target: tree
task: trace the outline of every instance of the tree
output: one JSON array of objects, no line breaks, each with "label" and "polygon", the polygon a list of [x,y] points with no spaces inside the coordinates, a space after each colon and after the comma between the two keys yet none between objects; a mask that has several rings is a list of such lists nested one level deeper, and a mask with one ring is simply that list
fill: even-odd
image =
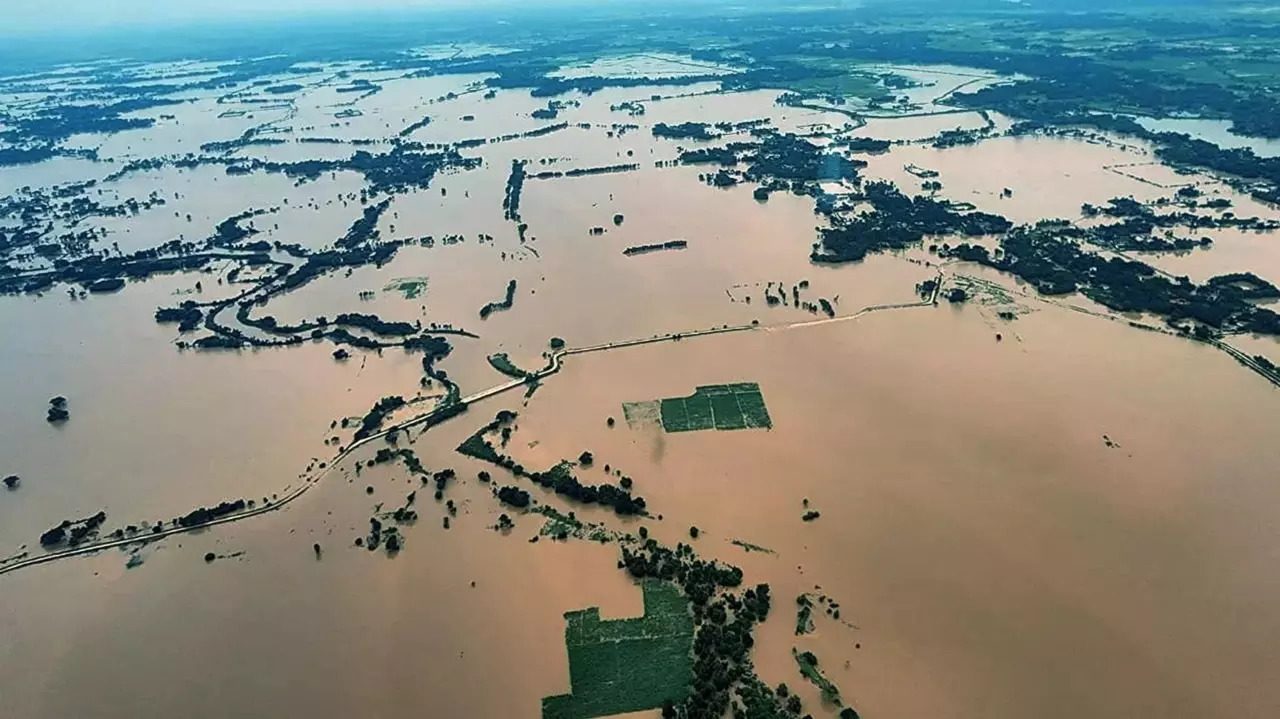
[{"label": "tree", "polygon": [[677,715],[675,707],[671,699],[664,699],[662,706],[662,715],[663,719],[674,719]]},{"label": "tree", "polygon": [[7,489],[12,490],[18,486],[20,482],[20,478],[16,475],[9,475],[2,480]]},{"label": "tree", "polygon": [[504,486],[497,491],[498,498],[503,503],[516,508],[524,508],[529,506],[531,500],[528,492],[513,486]]}]

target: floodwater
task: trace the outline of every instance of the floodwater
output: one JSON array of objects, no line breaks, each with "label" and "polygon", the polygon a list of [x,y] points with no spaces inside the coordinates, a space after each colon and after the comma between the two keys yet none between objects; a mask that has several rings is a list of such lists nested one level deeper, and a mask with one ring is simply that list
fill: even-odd
[{"label": "floodwater", "polygon": [[1225,148],[1248,148],[1260,157],[1273,157],[1280,156],[1280,140],[1241,135],[1231,132],[1232,121],[1200,118],[1157,118],[1134,115],[1133,119],[1146,129],[1155,132],[1175,132],[1187,134],[1194,138],[1211,142]]},{"label": "floodwater", "polygon": [[[812,647],[863,715],[912,716],[1094,716],[1265,716],[1280,700],[1270,679],[1280,667],[1272,648],[1280,637],[1280,619],[1272,609],[1280,587],[1268,570],[1278,538],[1269,508],[1280,496],[1270,475],[1280,456],[1266,437],[1280,412],[1267,383],[1205,347],[1053,307],[1000,324],[971,306],[895,310],[844,323],[739,335],[576,358],[530,402],[512,442],[528,466],[587,449],[635,478],[637,488],[666,518],[655,531],[665,541],[681,541],[690,523],[701,528],[698,549],[733,558],[738,538],[776,551],[777,555],[738,555],[746,567],[770,578],[782,614],[764,627],[756,661],[767,681],[795,681],[789,646]],[[605,427],[622,401],[688,394],[697,383],[758,381],[775,425],[771,432],[660,434]],[[813,638],[793,638],[789,598],[816,585],[838,601],[855,631],[821,618]],[[801,522],[805,499],[823,515],[812,523]]]},{"label": "floodwater", "polygon": [[[287,114],[288,137],[384,138],[429,114],[433,121],[409,137],[425,143],[504,135],[567,120],[562,132],[473,148],[484,167],[437,177],[430,188],[396,196],[378,227],[383,239],[433,236],[434,246],[406,245],[391,264],[323,277],[256,310],[287,322],[350,310],[469,329],[441,365],[467,394],[506,381],[485,359],[500,351],[525,368],[541,367],[551,336],[575,346],[758,321],[759,330],[573,356],[526,401],[519,390],[478,404],[456,420],[407,439],[429,469],[457,468],[454,517],[398,465],[354,470],[378,448],[365,446],[282,511],[148,545],[134,570],[117,550],[0,576],[0,695],[9,717],[161,715],[537,716],[540,697],[568,691],[562,613],[592,605],[612,617],[638,614],[641,594],[615,565],[616,546],[531,540],[541,518],[502,509],[455,446],[502,408],[521,411],[508,452],[538,469],[590,449],[597,461],[580,479],[603,483],[605,463],[629,475],[657,518],[627,521],[532,490],[536,499],[628,532],[643,525],[672,545],[699,526],[698,552],[742,565],[748,583],[771,583],[776,613],[760,630],[755,662],[765,681],[797,687],[816,716],[818,696],[797,674],[790,647],[810,648],[863,716],[1033,717],[1269,717],[1280,704],[1280,582],[1275,580],[1276,425],[1280,410],[1272,385],[1214,349],[1025,296],[1011,277],[954,262],[944,270],[1005,285],[1019,308],[1015,322],[997,318],[998,302],[860,312],[863,307],[914,302],[916,284],[938,274],[923,250],[873,256],[846,267],[817,267],[807,260],[819,224],[811,199],[778,192],[758,203],[747,186],[718,190],[699,181],[699,168],[654,166],[696,142],[653,139],[652,123],[770,118],[778,127],[844,126],[847,116],[775,105],[776,92],[704,95],[715,86],[617,89],[580,97],[553,122],[531,118],[545,102],[521,92],[466,92],[481,77],[377,78],[383,90],[348,107],[318,71],[282,114],[179,121],[147,130],[166,152],[238,136],[247,125]],[[219,266],[207,274],[151,278],[109,296],[0,298],[0,332],[13,339],[0,359],[0,394],[0,474],[21,474],[22,488],[0,499],[0,555],[12,555],[59,521],[107,509],[109,527],[176,516],[223,499],[278,496],[336,453],[330,423],[361,414],[385,394],[424,397],[419,356],[392,349],[334,362],[327,344],[236,352],[179,352],[172,327],[153,323],[155,307],[231,294]],[[1191,181],[1227,194],[1217,181],[1155,165],[1144,149],[1064,138],[1001,138],[943,151],[915,143],[869,158],[866,175],[918,189],[908,164],[938,171],[943,196],[1023,222],[1080,215],[1080,205],[1126,195],[1152,201]],[[343,173],[300,184],[277,175],[234,177],[204,168],[136,173],[101,188],[114,199],[164,190],[171,202],[135,217],[97,220],[126,251],[183,234],[194,240],[243,208],[279,208],[252,221],[266,239],[325,247],[360,215],[358,178]],[[688,394],[699,384],[758,381],[775,425],[771,431],[663,433],[625,427],[621,403]],[[1230,237],[1181,259],[1192,276],[1275,267],[1269,236]],[[520,208],[527,242],[500,213],[511,160],[531,160],[530,172],[637,162],[636,172],[526,182]],[[374,514],[400,505],[415,488],[420,516],[395,559],[352,546]],[[835,598],[847,625],[819,615],[816,634],[795,638],[792,597],[809,590]],[[807,279],[802,301],[833,300],[839,321],[798,326],[820,316],[763,301],[769,282],[790,289]],[[968,116],[876,120],[876,137],[919,140]],[[62,160],[0,173],[4,187],[72,180]],[[55,428],[42,418],[49,396],[68,396],[72,420]],[[688,249],[624,257],[625,247],[686,238]],[[478,318],[512,278],[519,283],[513,309]],[[414,299],[386,288],[401,278],[425,278],[426,290]],[[242,154],[285,159],[305,144],[245,149]],[[624,100],[644,100],[644,116],[608,110]],[[154,149],[116,135],[120,156]],[[517,520],[508,536],[491,529],[504,510]],[[776,552],[743,553],[736,538]],[[1273,340],[1237,338],[1258,353]],[[1101,314],[1101,308],[1075,296],[1068,303]],[[804,523],[805,499],[822,517]]]}]

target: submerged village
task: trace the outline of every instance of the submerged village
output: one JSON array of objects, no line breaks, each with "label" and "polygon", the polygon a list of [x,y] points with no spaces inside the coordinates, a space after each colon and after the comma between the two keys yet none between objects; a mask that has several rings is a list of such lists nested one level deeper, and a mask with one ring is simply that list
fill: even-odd
[{"label": "submerged village", "polygon": [[[1267,683],[1274,588],[1256,580],[1269,550],[1280,353],[1280,149],[1245,88],[1157,90],[1139,70],[1082,73],[1044,59],[986,60],[985,49],[840,43],[805,15],[760,16],[700,50],[644,33],[622,41],[587,23],[568,26],[578,50],[539,40],[539,25],[392,49],[318,47],[277,54],[72,62],[0,77],[0,302],[6,411],[0,449],[0,607],[11,639],[0,655],[15,716],[153,714],[195,704],[197,716],[318,714],[591,717],[1056,716],[1070,713],[1262,716],[1278,695]],[[1194,91],[1249,148],[1176,119]],[[1082,110],[1075,93],[1110,97],[1128,83],[1125,111]],[[1063,672],[1097,689],[1081,706]],[[670,33],[711,33],[709,18]],[[1023,33],[994,18],[990,33]]]}]

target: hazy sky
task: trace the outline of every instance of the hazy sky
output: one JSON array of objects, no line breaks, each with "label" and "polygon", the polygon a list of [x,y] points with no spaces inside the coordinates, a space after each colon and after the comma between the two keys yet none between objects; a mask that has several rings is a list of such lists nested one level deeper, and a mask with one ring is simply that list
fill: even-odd
[{"label": "hazy sky", "polygon": [[[65,29],[131,27],[303,14],[330,14],[346,10],[365,11],[510,5],[513,0],[11,0],[2,4],[4,33],[47,33]],[[537,5],[565,5],[576,0],[534,0]]]}]

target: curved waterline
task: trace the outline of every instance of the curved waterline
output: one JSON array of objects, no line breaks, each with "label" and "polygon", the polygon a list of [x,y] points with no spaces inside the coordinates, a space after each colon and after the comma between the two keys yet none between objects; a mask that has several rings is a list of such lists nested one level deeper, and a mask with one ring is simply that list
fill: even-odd
[{"label": "curved waterline", "polygon": [[[683,332],[677,332],[574,348],[565,348],[551,352],[546,366],[523,379],[514,379],[461,398],[459,402],[441,406],[353,442],[341,450],[324,468],[278,499],[253,508],[191,526],[174,526],[157,532],[118,539],[112,539],[24,558],[0,565],[0,575],[55,561],[131,545],[143,545],[164,538],[246,520],[279,510],[301,497],[337,469],[339,463],[366,445],[392,433],[422,425],[441,417],[448,419],[458,404],[469,405],[559,373],[567,356],[603,352],[637,346],[756,330],[769,332],[804,328],[851,321],[872,313],[936,306],[941,292],[943,271],[939,268],[937,281],[931,296],[917,302],[874,305],[865,307],[849,315],[767,325],[754,324],[733,325]],[[1247,354],[1219,339],[1207,343],[1231,356],[1244,366],[1262,376],[1275,386],[1280,387],[1280,379],[1268,372]],[[1038,298],[1048,303],[1115,321],[1123,319],[1069,304]],[[1171,336],[1180,336],[1169,330],[1156,330]]]}]

